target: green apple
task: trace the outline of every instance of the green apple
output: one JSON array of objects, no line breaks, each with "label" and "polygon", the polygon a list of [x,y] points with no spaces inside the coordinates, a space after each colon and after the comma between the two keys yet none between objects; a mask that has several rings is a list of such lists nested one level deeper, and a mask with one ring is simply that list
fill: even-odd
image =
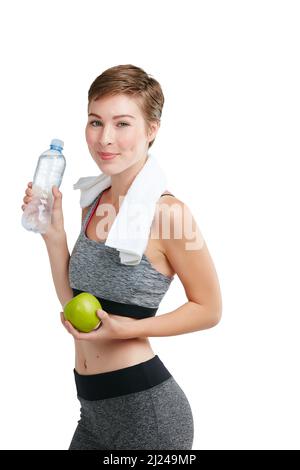
[{"label": "green apple", "polygon": [[96,297],[89,293],[84,292],[79,294],[74,297],[64,305],[64,315],[67,320],[78,330],[84,332],[89,332],[95,328],[101,321],[96,312],[100,308],[102,311],[102,306]]}]

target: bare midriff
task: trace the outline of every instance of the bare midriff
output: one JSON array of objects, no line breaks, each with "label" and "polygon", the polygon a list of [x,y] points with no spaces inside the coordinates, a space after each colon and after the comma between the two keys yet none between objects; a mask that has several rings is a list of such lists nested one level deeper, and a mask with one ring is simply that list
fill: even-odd
[{"label": "bare midriff", "polygon": [[[94,374],[112,371],[127,367],[129,367],[148,360],[155,356],[148,338],[143,336],[143,338],[119,339],[101,339],[94,341],[75,340],[75,368],[78,373],[84,375]],[[174,276],[174,272],[165,255],[161,240],[155,239],[150,236],[148,245],[144,253],[153,267],[158,271],[167,276]],[[104,239],[100,240],[96,234],[96,225],[101,220],[101,216],[96,215],[97,209],[90,219],[85,231],[86,236],[94,241],[104,242]],[[118,321],[131,322],[140,321],[139,319],[110,314],[107,312],[112,318],[117,317]],[[105,190],[101,198],[101,203],[108,203]],[[155,220],[151,229],[151,233],[155,231]]]},{"label": "bare midriff", "polygon": [[[134,365],[152,358],[155,354],[153,351],[148,338],[134,338],[130,339],[116,339],[93,341],[82,341],[75,340],[75,369],[80,374],[94,374],[116,370]],[[140,321],[140,320],[124,317],[124,320]],[[122,318],[118,315],[118,319]]]}]

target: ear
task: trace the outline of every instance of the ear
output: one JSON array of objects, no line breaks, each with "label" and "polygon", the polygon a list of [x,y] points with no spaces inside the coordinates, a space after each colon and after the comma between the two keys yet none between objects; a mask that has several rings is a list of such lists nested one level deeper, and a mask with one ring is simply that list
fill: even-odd
[{"label": "ear", "polygon": [[148,133],[149,142],[153,140],[155,138],[158,131],[160,127],[160,121],[154,121],[149,124]]}]

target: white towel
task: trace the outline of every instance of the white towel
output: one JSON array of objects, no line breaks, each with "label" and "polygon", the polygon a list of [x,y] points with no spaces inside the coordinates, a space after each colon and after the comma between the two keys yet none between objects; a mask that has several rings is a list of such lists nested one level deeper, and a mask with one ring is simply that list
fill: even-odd
[{"label": "white towel", "polygon": [[[148,157],[144,165],[134,179],[120,205],[119,211],[110,229],[105,245],[114,248],[118,250],[121,263],[127,265],[135,265],[139,264],[141,260],[148,243],[150,233],[150,229],[155,215],[156,204],[162,193],[166,190],[167,184],[167,179],[164,172],[153,155],[148,153]],[[74,189],[81,189],[80,205],[82,208],[89,206],[102,191],[111,185],[111,177],[104,174],[94,177],[82,177],[73,185]]]}]

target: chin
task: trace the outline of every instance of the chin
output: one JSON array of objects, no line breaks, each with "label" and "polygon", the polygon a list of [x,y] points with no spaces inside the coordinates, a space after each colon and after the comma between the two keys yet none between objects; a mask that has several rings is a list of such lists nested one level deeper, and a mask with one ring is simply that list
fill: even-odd
[{"label": "chin", "polygon": [[124,170],[121,170],[116,167],[115,168],[111,167],[108,165],[102,165],[98,163],[98,166],[102,173],[103,173],[109,176],[115,175],[120,173]]}]

